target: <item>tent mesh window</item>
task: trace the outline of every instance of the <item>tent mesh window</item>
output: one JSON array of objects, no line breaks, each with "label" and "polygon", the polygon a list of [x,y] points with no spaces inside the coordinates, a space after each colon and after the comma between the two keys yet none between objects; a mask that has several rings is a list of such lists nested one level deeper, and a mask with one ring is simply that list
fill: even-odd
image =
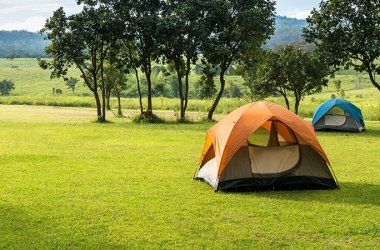
[{"label": "tent mesh window", "polygon": [[325,115],[325,125],[332,126],[341,126],[345,124],[346,122],[346,116],[350,114],[347,113],[341,108],[337,106],[335,106],[329,110]]},{"label": "tent mesh window", "polygon": [[275,121],[267,121],[258,129],[252,134],[248,138],[248,145],[257,146],[268,147],[275,146],[279,146],[296,145],[297,143],[296,139],[291,129],[281,122]]},{"label": "tent mesh window", "polygon": [[269,121],[264,124],[248,138],[248,148],[251,166],[252,175],[276,175],[287,172],[296,166],[300,158],[299,147],[296,139],[291,129],[281,122],[275,121]]},{"label": "tent mesh window", "polygon": [[346,116],[346,115],[345,111],[341,108],[337,106],[335,106],[331,108],[326,114],[327,115]]}]

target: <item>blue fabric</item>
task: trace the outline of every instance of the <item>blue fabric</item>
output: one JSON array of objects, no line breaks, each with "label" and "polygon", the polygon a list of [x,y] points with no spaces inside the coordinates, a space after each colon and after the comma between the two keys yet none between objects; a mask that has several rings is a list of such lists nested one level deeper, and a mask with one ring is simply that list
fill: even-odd
[{"label": "blue fabric", "polygon": [[363,124],[364,127],[364,124],[365,126],[363,117],[360,109],[351,103],[347,101],[342,99],[336,98],[337,99],[332,99],[328,101],[327,101],[316,108],[312,121],[313,126],[320,118],[321,118],[332,108],[335,106],[342,108],[345,112],[349,113],[358,124]]}]

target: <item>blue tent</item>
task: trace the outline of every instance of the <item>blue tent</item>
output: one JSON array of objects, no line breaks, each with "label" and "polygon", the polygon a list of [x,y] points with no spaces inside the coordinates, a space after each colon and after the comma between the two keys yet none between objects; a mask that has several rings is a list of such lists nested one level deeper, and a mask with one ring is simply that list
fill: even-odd
[{"label": "blue tent", "polygon": [[345,100],[336,98],[329,100],[317,107],[314,114],[312,122],[315,130],[332,130],[351,131],[360,132],[365,129],[365,125],[363,117],[360,109],[351,103]]}]

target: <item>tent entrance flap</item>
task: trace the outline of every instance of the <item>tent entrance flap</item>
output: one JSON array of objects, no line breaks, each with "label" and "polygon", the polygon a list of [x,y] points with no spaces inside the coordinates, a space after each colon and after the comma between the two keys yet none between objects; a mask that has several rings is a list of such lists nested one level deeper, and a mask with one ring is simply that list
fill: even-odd
[{"label": "tent entrance flap", "polygon": [[257,146],[249,146],[249,154],[251,162],[251,169],[253,175],[278,175],[287,172],[295,167],[299,161],[300,158],[299,147],[298,145],[290,145],[288,146],[261,147]]},{"label": "tent entrance flap", "polygon": [[325,125],[330,126],[341,126],[345,124],[347,119],[346,120],[346,116],[334,115],[325,115]]},{"label": "tent entrance flap", "polygon": [[325,125],[328,126],[341,126],[345,124],[347,119],[346,118],[346,112],[341,108],[337,106],[333,106],[325,115]]}]

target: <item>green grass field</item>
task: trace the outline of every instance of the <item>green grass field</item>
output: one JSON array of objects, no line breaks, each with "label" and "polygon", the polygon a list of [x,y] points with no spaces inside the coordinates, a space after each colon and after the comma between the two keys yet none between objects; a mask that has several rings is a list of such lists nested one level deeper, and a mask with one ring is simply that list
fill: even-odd
[{"label": "green grass field", "polygon": [[329,158],[341,186],[341,190],[323,191],[293,191],[250,193],[214,193],[210,186],[192,179],[203,146],[206,130],[213,124],[207,123],[136,125],[129,122],[127,118],[121,119],[113,118],[110,124],[92,123],[94,109],[54,107],[0,106],[0,248],[23,249],[62,249],[149,248],[190,249],[336,249],[340,248],[357,249],[378,249],[380,245],[380,122],[367,122],[368,131],[360,134],[342,133],[317,133],[318,137]]}]

